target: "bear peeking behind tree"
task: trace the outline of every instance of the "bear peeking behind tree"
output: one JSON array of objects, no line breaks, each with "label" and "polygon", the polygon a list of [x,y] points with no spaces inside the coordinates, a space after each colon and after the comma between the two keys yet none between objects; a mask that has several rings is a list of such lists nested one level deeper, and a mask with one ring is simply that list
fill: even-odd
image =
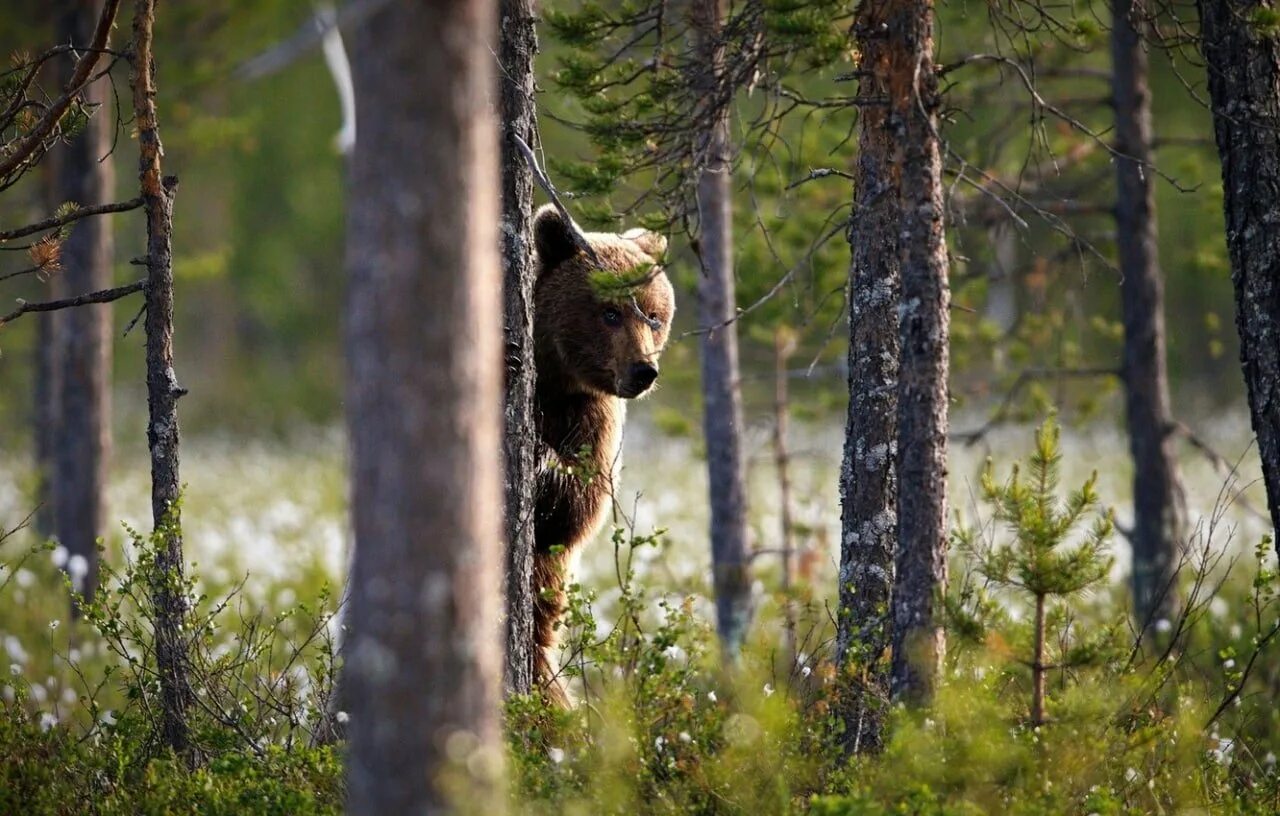
[{"label": "bear peeking behind tree", "polygon": [[622,234],[590,233],[582,236],[594,251],[598,265],[578,245],[576,227],[549,204],[535,215],[536,279],[534,295],[534,327],[537,380],[535,403],[540,465],[537,478],[533,577],[536,676],[550,699],[564,706],[568,701],[551,665],[556,625],[565,608],[564,578],[573,553],[602,527],[610,507],[625,415],[624,401],[645,395],[658,377],[658,358],[666,343],[675,306],[672,286],[660,265],[666,250],[666,238],[639,228]]}]

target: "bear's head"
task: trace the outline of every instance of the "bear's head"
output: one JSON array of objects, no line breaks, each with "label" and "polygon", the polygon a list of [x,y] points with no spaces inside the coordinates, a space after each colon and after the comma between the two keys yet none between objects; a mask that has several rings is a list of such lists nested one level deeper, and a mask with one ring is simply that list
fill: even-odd
[{"label": "bear's head", "polygon": [[673,289],[661,265],[666,249],[666,238],[647,230],[633,229],[621,234],[587,233],[583,236],[594,251],[598,264],[581,250],[574,237],[575,226],[567,222],[551,204],[539,209],[534,221],[537,278],[535,288],[535,340],[539,378],[546,377],[557,387],[580,393],[602,393],[629,399],[646,394],[658,376],[658,359],[666,343],[675,307]]}]

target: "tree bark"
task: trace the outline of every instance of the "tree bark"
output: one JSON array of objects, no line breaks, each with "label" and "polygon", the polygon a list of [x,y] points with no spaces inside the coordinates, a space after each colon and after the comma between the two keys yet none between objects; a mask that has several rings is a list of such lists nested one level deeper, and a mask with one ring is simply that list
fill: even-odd
[{"label": "tree bark", "polygon": [[[751,610],[745,476],[741,437],[743,422],[736,323],[730,321],[736,314],[735,283],[732,249],[731,150],[729,140],[729,109],[715,113],[709,131],[697,137],[706,150],[697,185],[701,273],[698,286],[702,383],[711,516],[710,532],[718,633],[727,658],[735,660],[746,634]],[[706,100],[717,99],[724,59],[721,32],[725,11],[723,0],[699,0],[693,11],[701,60],[701,78]]]},{"label": "tree bark", "polygon": [[893,654],[891,674],[893,696],[913,701],[928,700],[941,670],[946,643],[938,601],[947,580],[946,554],[949,313],[948,256],[944,238],[941,162],[936,113],[938,102],[933,56],[933,0],[891,0],[888,4],[887,63],[890,114],[898,150],[902,189],[900,224],[901,301],[899,325],[898,438],[896,479],[898,483],[898,545],[893,603]]},{"label": "tree bark", "polygon": [[797,346],[795,340],[788,329],[778,328],[775,332],[775,416],[773,439],[774,454],[779,490],[779,513],[782,575],[781,586],[784,604],[785,648],[789,668],[794,667],[797,655],[795,610],[792,596],[793,590],[795,536],[792,514],[792,490],[790,476],[790,455],[788,447],[789,407],[789,380],[788,363]]},{"label": "tree bark", "polygon": [[501,396],[499,214],[496,128],[489,111],[493,56],[488,45],[497,22],[491,0],[435,0],[391,3],[368,16],[352,38],[358,136],[351,163],[348,228],[347,381],[355,550],[350,587],[352,639],[346,653],[346,691],[350,705],[347,811],[358,815],[448,811],[459,794],[478,812],[500,812],[496,773],[501,761],[499,726],[502,664],[499,629],[502,575]]},{"label": "tree bark", "polygon": [[178,398],[185,393],[176,380],[173,357],[174,282],[172,264],[172,218],[177,179],[161,177],[162,146],[158,126],[152,45],[156,0],[136,0],[133,24],[133,42],[130,54],[134,114],[139,150],[139,177],[147,223],[146,344],[146,374],[149,416],[147,432],[151,463],[153,521],[157,548],[152,590],[155,620],[155,651],[161,691],[163,740],[178,754],[190,756],[190,739],[187,712],[192,702],[184,624],[187,611],[180,510]]},{"label": "tree bark", "polygon": [[[111,303],[71,309],[61,322],[62,336],[56,346],[58,400],[53,482],[57,486],[55,534],[70,555],[83,557],[88,571],[69,570],[75,587],[90,601],[96,586],[98,562],[97,542],[105,527],[105,486],[110,444]],[[55,194],[59,204],[70,201],[86,207],[112,202],[115,180],[114,166],[108,157],[112,134],[110,89],[104,80],[92,84],[83,92],[87,101],[101,107],[90,117],[83,132],[60,150]],[[105,290],[111,285],[114,246],[110,220],[101,217],[85,219],[75,224],[62,249],[63,285],[71,293]],[[58,23],[58,42],[89,43],[99,17],[101,3],[73,1],[62,3]],[[66,63],[62,85],[70,81],[72,65]],[[75,603],[71,614],[79,614]]]},{"label": "tree bark", "polygon": [[[889,680],[883,657],[890,644],[890,608],[896,548],[897,504],[895,473],[897,446],[897,392],[899,361],[898,310],[901,283],[898,240],[901,180],[895,158],[895,136],[885,105],[869,103],[860,108],[859,150],[854,193],[854,217],[850,231],[850,338],[848,352],[849,399],[840,487],[842,508],[837,659],[845,686],[843,746],[851,753],[879,750],[889,694]],[[859,5],[855,29],[862,73],[857,96],[867,101],[887,98],[890,43],[882,34],[889,7],[874,1]]]},{"label": "tree bark", "polygon": [[536,145],[533,60],[537,50],[536,17],[531,0],[501,0],[499,7],[499,77],[502,112],[502,236],[505,353],[506,365],[504,431],[506,514],[506,623],[505,684],[509,693],[528,694],[532,690],[534,665],[533,572],[537,432],[534,422],[535,357],[533,343],[533,293],[534,279],[532,231],[533,187],[532,173],[512,136],[519,135],[528,145]]},{"label": "tree bark", "polygon": [[1120,155],[1115,162],[1117,183],[1116,216],[1124,331],[1123,374],[1126,396],[1126,413],[1134,471],[1133,587],[1136,618],[1144,628],[1161,618],[1172,620],[1177,606],[1176,575],[1179,548],[1184,531],[1181,483],[1170,432],[1172,424],[1166,360],[1163,281],[1157,254],[1154,178],[1151,169],[1152,124],[1147,55],[1143,45],[1146,11],[1141,0],[1114,0],[1112,33],[1113,101],[1116,125],[1116,148]]},{"label": "tree bark", "polygon": [[[1256,15],[1270,6],[1255,0],[1198,0],[1204,53],[1218,149],[1222,165],[1227,242],[1231,264],[1243,374],[1248,393],[1252,424],[1257,440],[1273,527],[1280,531],[1280,244],[1275,237],[1280,224],[1280,36],[1263,28]],[[1279,535],[1274,541],[1280,553]]]}]

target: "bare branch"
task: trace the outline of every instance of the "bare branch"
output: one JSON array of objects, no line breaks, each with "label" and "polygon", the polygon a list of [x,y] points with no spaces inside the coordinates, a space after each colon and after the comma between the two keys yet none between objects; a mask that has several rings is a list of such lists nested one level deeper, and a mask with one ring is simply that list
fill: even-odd
[{"label": "bare branch", "polygon": [[32,303],[18,298],[18,308],[0,318],[0,328],[26,313],[37,312],[46,312],[88,305],[112,302],[144,289],[146,285],[146,280],[140,280],[123,286],[89,293],[70,298]]},{"label": "bare branch", "polygon": [[14,171],[22,166],[38,148],[60,120],[84,86],[93,79],[93,71],[102,53],[119,7],[121,0],[107,0],[100,17],[90,47],[84,50],[63,93],[47,110],[44,115],[22,141],[0,163],[0,179],[7,179]]},{"label": "bare branch", "polygon": [[60,227],[90,216],[128,211],[142,207],[145,201],[141,196],[127,201],[91,206],[80,206],[64,215],[51,217],[37,223],[7,231],[0,231],[0,242],[24,237],[47,230]]},{"label": "bare branch", "polygon": [[558,192],[538,163],[535,154],[519,134],[512,133],[511,137],[524,156],[531,169],[535,180],[548,196],[568,228],[575,245],[597,266],[601,266],[601,261],[563,203]]}]

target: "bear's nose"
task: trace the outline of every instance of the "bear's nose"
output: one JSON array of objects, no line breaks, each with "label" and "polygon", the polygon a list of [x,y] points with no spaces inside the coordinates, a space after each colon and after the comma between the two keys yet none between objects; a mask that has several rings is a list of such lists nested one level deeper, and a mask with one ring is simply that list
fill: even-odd
[{"label": "bear's nose", "polygon": [[630,385],[636,394],[642,393],[650,387],[657,378],[659,373],[658,368],[649,362],[641,362],[632,364],[629,374]]}]

